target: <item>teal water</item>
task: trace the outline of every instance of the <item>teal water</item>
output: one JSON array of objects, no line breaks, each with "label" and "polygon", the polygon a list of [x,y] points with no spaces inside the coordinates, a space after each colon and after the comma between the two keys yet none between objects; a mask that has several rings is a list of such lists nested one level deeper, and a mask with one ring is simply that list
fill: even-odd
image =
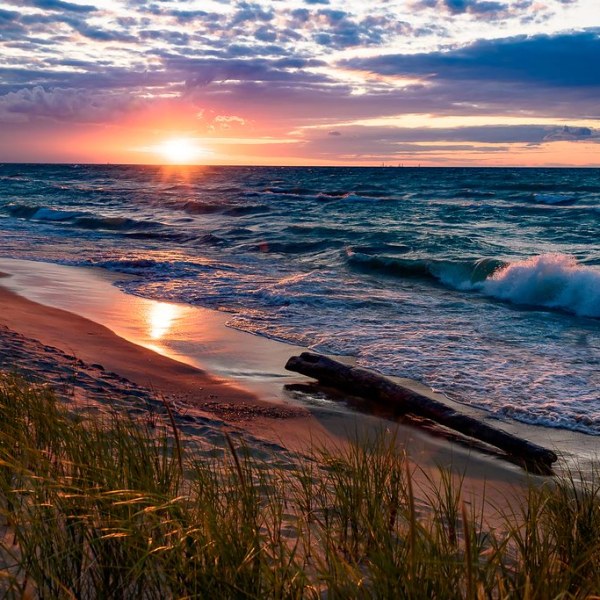
[{"label": "teal water", "polygon": [[500,419],[512,418],[548,427],[562,427],[600,436],[600,169],[257,168],[211,167],[181,171],[156,167],[0,165],[0,227],[3,256],[99,267],[140,276],[118,284],[129,293],[211,307],[228,312],[233,327],[311,347],[319,351],[354,355],[361,364],[393,374],[417,379],[461,402],[484,408]]}]

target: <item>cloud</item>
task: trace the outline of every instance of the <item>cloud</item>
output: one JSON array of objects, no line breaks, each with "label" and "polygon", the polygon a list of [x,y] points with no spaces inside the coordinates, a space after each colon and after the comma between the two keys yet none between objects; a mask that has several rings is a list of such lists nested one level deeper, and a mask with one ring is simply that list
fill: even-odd
[{"label": "cloud", "polygon": [[236,127],[242,127],[246,125],[247,121],[243,118],[236,115],[217,115],[212,120],[212,124],[210,125],[213,129],[230,130]]},{"label": "cloud", "polygon": [[110,30],[97,27],[91,26],[86,23],[74,23],[74,29],[82,35],[92,40],[106,42],[111,42],[115,41],[123,43],[135,43],[139,40],[137,37],[127,34],[121,31]]},{"label": "cloud", "polygon": [[50,69],[42,71],[36,69],[7,67],[0,67],[0,81],[4,80],[12,82],[8,84],[0,84],[0,94],[6,94],[12,92],[19,92],[24,88],[31,89],[37,87],[45,89],[73,89],[86,90],[90,93],[101,90],[108,92],[139,90],[146,91],[150,88],[158,87],[165,88],[171,82],[172,76],[161,71],[151,72],[139,72],[119,67],[107,66],[106,62],[100,61],[96,69],[77,72],[68,70]]},{"label": "cloud", "polygon": [[481,40],[464,47],[451,50],[416,54],[391,54],[374,57],[349,59],[340,63],[344,66],[385,75],[418,76],[436,81],[494,81],[500,84],[507,83],[563,87],[600,86],[600,70],[594,67],[600,63],[600,30],[592,30],[573,34],[541,35],[530,37],[522,36],[491,40]]},{"label": "cloud", "polygon": [[2,9],[0,7],[0,23],[4,24],[15,20],[19,17],[20,13],[13,11]]},{"label": "cloud", "polygon": [[57,40],[57,44],[65,40],[65,34],[69,28],[77,32],[81,35],[93,41],[109,42],[114,41],[131,43],[140,41],[127,32],[125,28],[103,28],[97,25],[90,25],[87,20],[88,14],[74,14],[68,11],[62,12],[57,13],[53,12],[23,14],[19,18],[19,22],[25,29],[23,37],[29,41],[32,33],[48,36],[49,41]]},{"label": "cloud", "polygon": [[61,0],[19,0],[21,5],[26,5],[45,10],[58,11],[64,11],[78,13],[86,13],[97,12],[97,7],[90,5],[82,5]]},{"label": "cloud", "polygon": [[570,127],[565,125],[565,126],[551,130],[544,138],[543,141],[575,141],[580,140],[600,142],[600,132],[591,129],[586,127]]},{"label": "cloud", "polygon": [[0,42],[21,39],[26,32],[26,29],[18,21],[20,13],[13,11],[2,9],[0,7]]},{"label": "cloud", "polygon": [[237,5],[237,9],[230,23],[230,26],[234,26],[248,22],[256,23],[261,21],[266,22],[270,21],[275,18],[275,13],[273,9],[269,10],[264,10],[260,4],[254,3],[242,2]]},{"label": "cloud", "polygon": [[[577,140],[600,141],[600,132],[584,127],[525,125],[498,125],[464,126],[439,128],[380,127],[359,126],[355,125],[346,127],[335,132],[326,132],[329,137],[333,134],[339,136],[343,135],[345,139],[338,142],[342,144],[348,144],[350,139],[362,142],[415,143],[429,142],[463,142],[493,144],[535,144],[566,139]],[[325,133],[318,130],[307,135],[312,138],[324,138]]]},{"label": "cloud", "polygon": [[309,130],[305,132],[305,149],[312,154],[324,157],[333,157],[341,155],[358,157],[379,156],[395,157],[400,153],[461,152],[469,151],[487,153],[503,152],[515,145],[526,146],[535,146],[556,141],[567,141],[583,140],[600,144],[600,131],[595,131],[588,128],[564,126],[512,125],[485,125],[479,126],[436,128],[382,127],[348,126],[335,131]]},{"label": "cloud", "polygon": [[[452,18],[461,15],[465,15],[471,19],[480,23],[488,22],[492,24],[499,22],[505,24],[517,22],[521,25],[528,23],[543,23],[556,14],[557,7],[555,2],[562,2],[560,0],[433,0],[416,0],[414,7],[422,11],[435,11],[438,17],[448,16]],[[572,0],[576,3],[580,0]]]},{"label": "cloud", "polygon": [[[170,16],[177,20],[180,24],[189,25],[191,21],[198,19],[214,18],[216,15],[203,10],[183,9],[164,9],[155,6],[149,11],[153,14]],[[218,15],[219,18],[222,15]]]},{"label": "cloud", "polygon": [[139,106],[141,102],[129,95],[106,92],[100,93],[83,89],[65,89],[61,88],[45,89],[40,86],[25,88],[0,96],[0,122],[20,122],[31,119],[44,118],[60,121],[83,122],[102,122],[113,119],[122,114]]},{"label": "cloud", "polygon": [[362,18],[357,18],[352,14],[346,11],[328,8],[324,8],[313,12],[303,9],[292,11],[291,16],[318,45],[336,49],[342,49],[359,46],[379,45],[396,35],[407,33],[410,29],[408,23],[399,20],[396,15],[388,14],[368,15]]},{"label": "cloud", "polygon": [[185,78],[185,89],[190,90],[197,87],[202,87],[214,82],[221,82],[233,80],[240,82],[286,82],[298,85],[314,83],[330,83],[329,77],[307,71],[293,72],[282,66],[278,60],[270,60],[257,58],[253,60],[237,59],[203,58],[190,58],[182,56],[165,59],[165,66],[172,76],[176,74]]},{"label": "cloud", "polygon": [[422,0],[416,5],[421,8],[433,8],[439,10],[444,10],[453,15],[466,13],[477,15],[496,15],[500,14],[506,16],[509,11],[509,6],[507,3],[488,0]]}]

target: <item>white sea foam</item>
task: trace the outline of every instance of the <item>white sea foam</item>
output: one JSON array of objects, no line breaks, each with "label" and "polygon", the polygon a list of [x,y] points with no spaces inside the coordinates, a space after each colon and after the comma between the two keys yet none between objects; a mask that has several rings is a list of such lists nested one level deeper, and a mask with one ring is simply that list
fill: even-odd
[{"label": "white sea foam", "polygon": [[512,263],[494,273],[480,285],[483,291],[488,295],[522,305],[541,306],[564,310],[580,316],[600,317],[600,270],[578,264],[574,257],[561,254],[547,254]]}]

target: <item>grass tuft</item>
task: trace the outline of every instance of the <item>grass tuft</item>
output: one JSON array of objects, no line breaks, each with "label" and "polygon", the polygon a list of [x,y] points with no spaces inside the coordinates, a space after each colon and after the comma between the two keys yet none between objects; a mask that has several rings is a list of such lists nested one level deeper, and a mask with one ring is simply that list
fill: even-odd
[{"label": "grass tuft", "polygon": [[422,499],[416,496],[410,464],[391,439],[379,438],[331,451],[314,449],[310,458],[283,467],[281,461],[255,458],[251,450],[225,437],[223,449],[208,452],[180,438],[174,415],[168,410],[163,427],[116,412],[100,420],[72,414],[49,390],[6,375],[0,379],[0,511],[3,533],[0,543],[0,589],[5,597],[74,598],[265,598],[282,599],[427,598],[476,600],[485,599],[590,599],[600,594],[600,478],[571,474],[545,486],[531,488],[523,504],[504,516],[504,528],[487,530],[481,508],[477,510],[463,499],[461,479],[442,469]]}]

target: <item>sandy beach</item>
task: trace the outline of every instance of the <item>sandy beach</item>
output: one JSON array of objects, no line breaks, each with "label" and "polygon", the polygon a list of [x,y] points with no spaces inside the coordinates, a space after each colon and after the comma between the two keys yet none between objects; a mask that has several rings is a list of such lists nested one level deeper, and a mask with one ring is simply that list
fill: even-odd
[{"label": "sandy beach", "polygon": [[214,431],[229,432],[242,428],[251,436],[255,433],[265,440],[275,440],[275,436],[268,431],[275,422],[281,433],[281,423],[290,421],[292,431],[308,418],[307,412],[295,407],[287,407],[263,401],[234,382],[213,376],[202,370],[126,341],[101,325],[72,313],[34,303],[3,288],[0,292],[2,356],[0,360],[3,370],[13,370],[49,384],[66,394],[73,395],[79,404],[99,403],[109,406],[120,399],[125,403],[137,398],[137,412],[141,411],[164,398],[175,406],[181,419],[210,425]]},{"label": "sandy beach", "polygon": [[[352,411],[348,407],[294,393],[286,385],[309,382],[306,378],[285,372],[282,365],[300,348],[226,328],[224,314],[179,306],[179,320],[171,318],[167,327],[148,317],[166,304],[132,297],[119,291],[103,272],[21,261],[1,260],[0,269],[6,274],[0,281],[0,367],[5,370],[14,370],[54,386],[77,405],[106,411],[114,403],[142,415],[160,405],[162,397],[171,403],[183,433],[217,444],[225,432],[253,448],[270,452],[290,451],[301,455],[314,444],[335,447],[354,437],[383,431],[396,436],[411,460],[418,478],[435,477],[439,466],[450,466],[458,476],[464,477],[464,492],[473,500],[484,496],[498,508],[506,507],[523,494],[532,477],[514,465],[407,425]],[[55,307],[60,304],[111,324],[110,328],[87,317]]]}]

